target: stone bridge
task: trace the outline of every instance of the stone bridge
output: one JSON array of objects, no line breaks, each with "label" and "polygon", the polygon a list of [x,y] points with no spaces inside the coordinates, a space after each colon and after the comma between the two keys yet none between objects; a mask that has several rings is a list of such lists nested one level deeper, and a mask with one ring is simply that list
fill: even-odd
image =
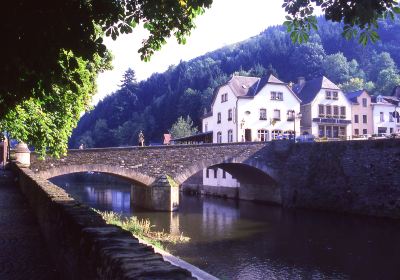
[{"label": "stone bridge", "polygon": [[[254,191],[254,199],[273,202],[292,207],[302,207],[343,210],[352,212],[375,211],[377,207],[387,207],[400,213],[400,141],[396,139],[391,140],[353,141],[318,143],[294,143],[287,141],[276,141],[264,143],[240,143],[135,147],[70,150],[67,156],[59,159],[49,158],[43,161],[31,156],[31,169],[45,179],[69,173],[92,171],[114,174],[132,180],[132,202],[136,205],[152,209],[169,211],[177,209],[179,204],[179,185],[191,176],[203,169],[212,166],[224,169],[239,180],[241,187]],[[383,195],[389,194],[392,198],[389,202]]]}]

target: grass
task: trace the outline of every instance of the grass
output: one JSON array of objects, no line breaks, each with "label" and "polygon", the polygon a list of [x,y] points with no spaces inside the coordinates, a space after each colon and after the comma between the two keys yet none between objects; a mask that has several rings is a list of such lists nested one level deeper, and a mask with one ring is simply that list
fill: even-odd
[{"label": "grass", "polygon": [[100,214],[107,224],[110,224],[118,226],[132,233],[136,237],[142,239],[148,243],[160,249],[167,251],[166,245],[171,244],[184,243],[189,241],[191,239],[189,237],[185,237],[182,233],[179,235],[174,235],[167,233],[163,231],[155,231],[151,229],[155,227],[153,226],[148,219],[139,219],[135,216],[127,217],[123,217],[121,214],[110,211],[101,211],[94,209],[92,209],[96,212]]}]

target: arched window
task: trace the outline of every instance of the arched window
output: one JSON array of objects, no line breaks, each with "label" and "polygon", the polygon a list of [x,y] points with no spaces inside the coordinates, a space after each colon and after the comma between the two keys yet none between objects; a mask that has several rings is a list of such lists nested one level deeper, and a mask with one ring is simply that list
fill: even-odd
[{"label": "arched window", "polygon": [[218,132],[217,135],[217,143],[222,143],[222,132]]},{"label": "arched window", "polygon": [[282,131],[280,130],[273,130],[271,134],[272,134],[272,139],[282,139],[283,135],[282,137]]},{"label": "arched window", "polygon": [[258,141],[263,141],[261,142],[268,141],[269,141],[269,134],[268,130],[261,129],[259,130],[258,131]]},{"label": "arched window", "polygon": [[228,135],[227,133],[228,137],[228,141],[229,143],[232,142],[233,142],[233,132],[230,128],[230,130],[228,130]]}]

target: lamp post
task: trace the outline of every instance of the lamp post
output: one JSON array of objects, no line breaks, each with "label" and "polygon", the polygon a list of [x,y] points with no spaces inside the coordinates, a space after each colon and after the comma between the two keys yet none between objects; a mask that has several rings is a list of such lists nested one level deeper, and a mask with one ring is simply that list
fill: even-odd
[{"label": "lamp post", "polygon": [[299,121],[302,117],[302,116],[301,112],[297,113],[298,114],[295,114],[295,110],[289,110],[287,114],[288,114],[288,119],[293,119],[294,123],[293,137],[294,143],[296,140],[296,120],[299,119]]}]

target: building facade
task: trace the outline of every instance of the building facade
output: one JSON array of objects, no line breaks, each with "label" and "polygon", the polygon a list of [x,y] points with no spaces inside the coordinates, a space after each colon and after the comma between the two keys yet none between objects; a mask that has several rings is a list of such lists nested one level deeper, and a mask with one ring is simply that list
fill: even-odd
[{"label": "building facade", "polygon": [[[269,141],[277,139],[294,139],[296,133],[300,136],[300,120],[296,117],[300,111],[300,103],[301,101],[289,86],[272,75],[262,78],[238,76],[234,76],[226,83],[215,89],[210,112],[204,115],[202,122],[202,129],[203,133],[212,133],[213,143],[243,142],[246,141]],[[204,192],[217,195],[231,197],[237,197],[239,192],[240,183],[230,174],[221,169],[213,168],[203,169],[203,184]]]},{"label": "building facade", "polygon": [[252,141],[268,141],[276,139],[293,139],[296,129],[299,136],[300,132],[300,121],[296,117],[300,110],[300,100],[287,84],[281,81],[272,75],[268,77],[262,78],[252,77],[234,76],[225,84],[217,88],[214,95],[211,107],[211,112],[203,118],[202,125],[203,132],[213,131],[213,142],[218,143]]},{"label": "building facade", "polygon": [[400,114],[399,101],[400,99],[382,96],[383,95],[379,95],[372,98],[373,123],[374,125],[373,130],[373,134],[379,134],[388,136],[395,133],[400,134],[400,117],[398,114],[394,114],[395,111]]},{"label": "building facade", "polygon": [[360,90],[353,92],[347,93],[346,96],[351,104],[352,126],[352,137],[356,138],[362,135],[369,136],[373,135],[373,125],[374,121],[373,117],[371,97],[366,90]]},{"label": "building facade", "polygon": [[302,132],[306,134],[311,134],[318,138],[337,139],[350,139],[352,134],[351,121],[351,104],[339,87],[324,76],[307,81],[300,77],[298,83],[292,88],[302,101],[301,110],[302,115],[301,122]]}]

